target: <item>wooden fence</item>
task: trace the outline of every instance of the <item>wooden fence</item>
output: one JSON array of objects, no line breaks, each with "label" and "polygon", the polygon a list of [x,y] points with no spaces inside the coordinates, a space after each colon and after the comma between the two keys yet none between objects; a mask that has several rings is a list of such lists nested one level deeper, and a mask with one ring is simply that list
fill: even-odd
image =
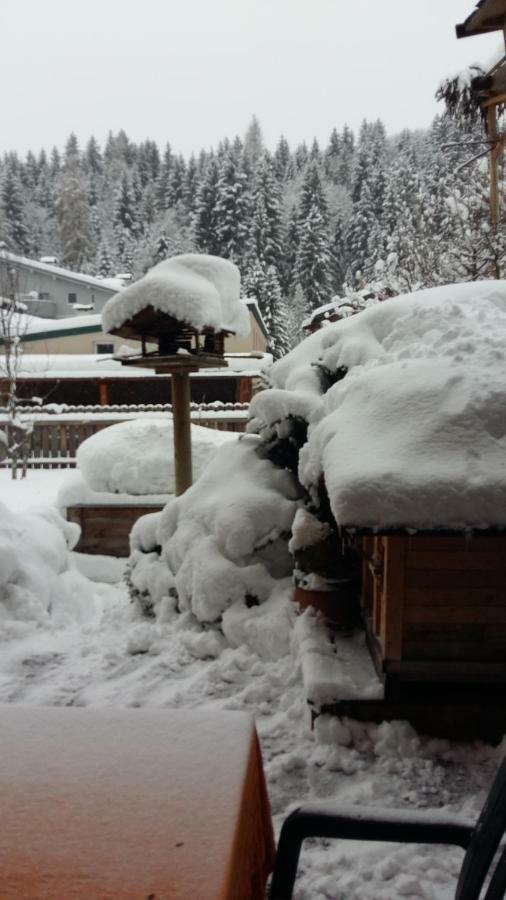
[{"label": "wooden fence", "polygon": [[[76,466],[76,452],[81,443],[89,437],[104,428],[134,418],[117,416],[109,419],[102,415],[88,418],[52,415],[43,417],[33,419],[33,430],[29,440],[29,450],[28,464],[29,468],[71,468]],[[192,410],[191,421],[196,424],[215,429],[236,432],[244,432],[247,420],[247,413],[238,411],[233,415]],[[0,427],[9,441],[9,426],[0,420]],[[3,468],[9,465],[8,459],[0,463]],[[135,417],[143,418],[142,413]]]}]

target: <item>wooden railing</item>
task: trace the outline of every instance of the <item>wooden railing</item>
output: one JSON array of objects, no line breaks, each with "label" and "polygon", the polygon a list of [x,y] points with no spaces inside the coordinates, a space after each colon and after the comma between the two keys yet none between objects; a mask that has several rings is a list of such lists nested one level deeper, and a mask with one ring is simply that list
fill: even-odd
[{"label": "wooden railing", "polygon": [[[29,448],[28,467],[33,468],[70,468],[76,466],[76,452],[81,443],[89,437],[102,429],[129,419],[148,417],[149,413],[124,414],[119,413],[109,418],[107,414],[85,414],[79,417],[72,414],[43,416],[40,412],[29,417],[32,421],[33,429],[29,439]],[[244,432],[247,420],[247,411],[235,410],[227,415],[227,411],[211,412],[201,410],[192,410],[191,417],[192,422],[205,427],[234,432]],[[0,417],[0,427],[9,441],[9,425]],[[4,460],[0,466],[5,467],[9,465],[8,460]]]}]

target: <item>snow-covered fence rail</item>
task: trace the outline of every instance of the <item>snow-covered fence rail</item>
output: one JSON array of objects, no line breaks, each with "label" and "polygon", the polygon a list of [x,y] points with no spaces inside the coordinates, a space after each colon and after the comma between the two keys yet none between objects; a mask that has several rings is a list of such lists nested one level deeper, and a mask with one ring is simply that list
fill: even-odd
[{"label": "snow-covered fence rail", "polygon": [[[104,412],[104,407],[97,407],[101,411],[84,412],[79,416],[70,412],[51,414],[42,414],[40,409],[32,413],[25,409],[23,415],[32,422],[33,429],[31,434],[28,461],[29,468],[70,468],[76,466],[76,452],[81,443],[96,432],[111,425],[134,418],[158,415],[170,409],[138,410],[125,412],[125,407],[121,408],[121,412]],[[241,432],[245,430],[247,419],[247,405],[243,409],[223,410],[207,410],[200,408],[191,409],[191,422],[210,428],[228,431]],[[0,412],[0,429],[8,438],[10,425]],[[9,464],[4,460],[0,465],[4,467]]]}]

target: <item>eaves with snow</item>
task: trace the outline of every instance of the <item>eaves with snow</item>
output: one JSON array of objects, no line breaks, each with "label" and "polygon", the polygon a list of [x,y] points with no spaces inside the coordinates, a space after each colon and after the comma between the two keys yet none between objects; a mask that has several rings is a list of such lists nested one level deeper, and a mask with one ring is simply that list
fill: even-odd
[{"label": "eaves with snow", "polygon": [[[312,334],[288,355],[274,364],[269,374],[274,390],[261,393],[252,400],[251,415],[272,422],[301,415],[310,421],[308,440],[300,454],[299,478],[306,488],[315,495],[323,478],[338,526],[383,529],[387,528],[448,529],[506,527],[506,281],[485,281],[434,288],[396,297]],[[336,373],[336,382],[327,390],[321,371]]]}]

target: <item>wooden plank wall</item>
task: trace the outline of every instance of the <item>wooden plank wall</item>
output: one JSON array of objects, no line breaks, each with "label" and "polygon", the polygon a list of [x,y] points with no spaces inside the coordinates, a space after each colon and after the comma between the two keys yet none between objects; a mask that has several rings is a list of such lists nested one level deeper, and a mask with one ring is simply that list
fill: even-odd
[{"label": "wooden plank wall", "polygon": [[406,568],[403,658],[416,660],[429,659],[501,661],[506,659],[506,537],[488,535],[472,537],[430,537],[418,536],[406,538]]},{"label": "wooden plank wall", "polygon": [[81,506],[67,507],[67,520],[78,523],[81,528],[81,537],[75,549],[79,552],[90,554],[102,554],[120,557],[128,557],[130,552],[129,545],[129,535],[137,519],[146,514],[162,510],[162,505],[114,506]]}]

